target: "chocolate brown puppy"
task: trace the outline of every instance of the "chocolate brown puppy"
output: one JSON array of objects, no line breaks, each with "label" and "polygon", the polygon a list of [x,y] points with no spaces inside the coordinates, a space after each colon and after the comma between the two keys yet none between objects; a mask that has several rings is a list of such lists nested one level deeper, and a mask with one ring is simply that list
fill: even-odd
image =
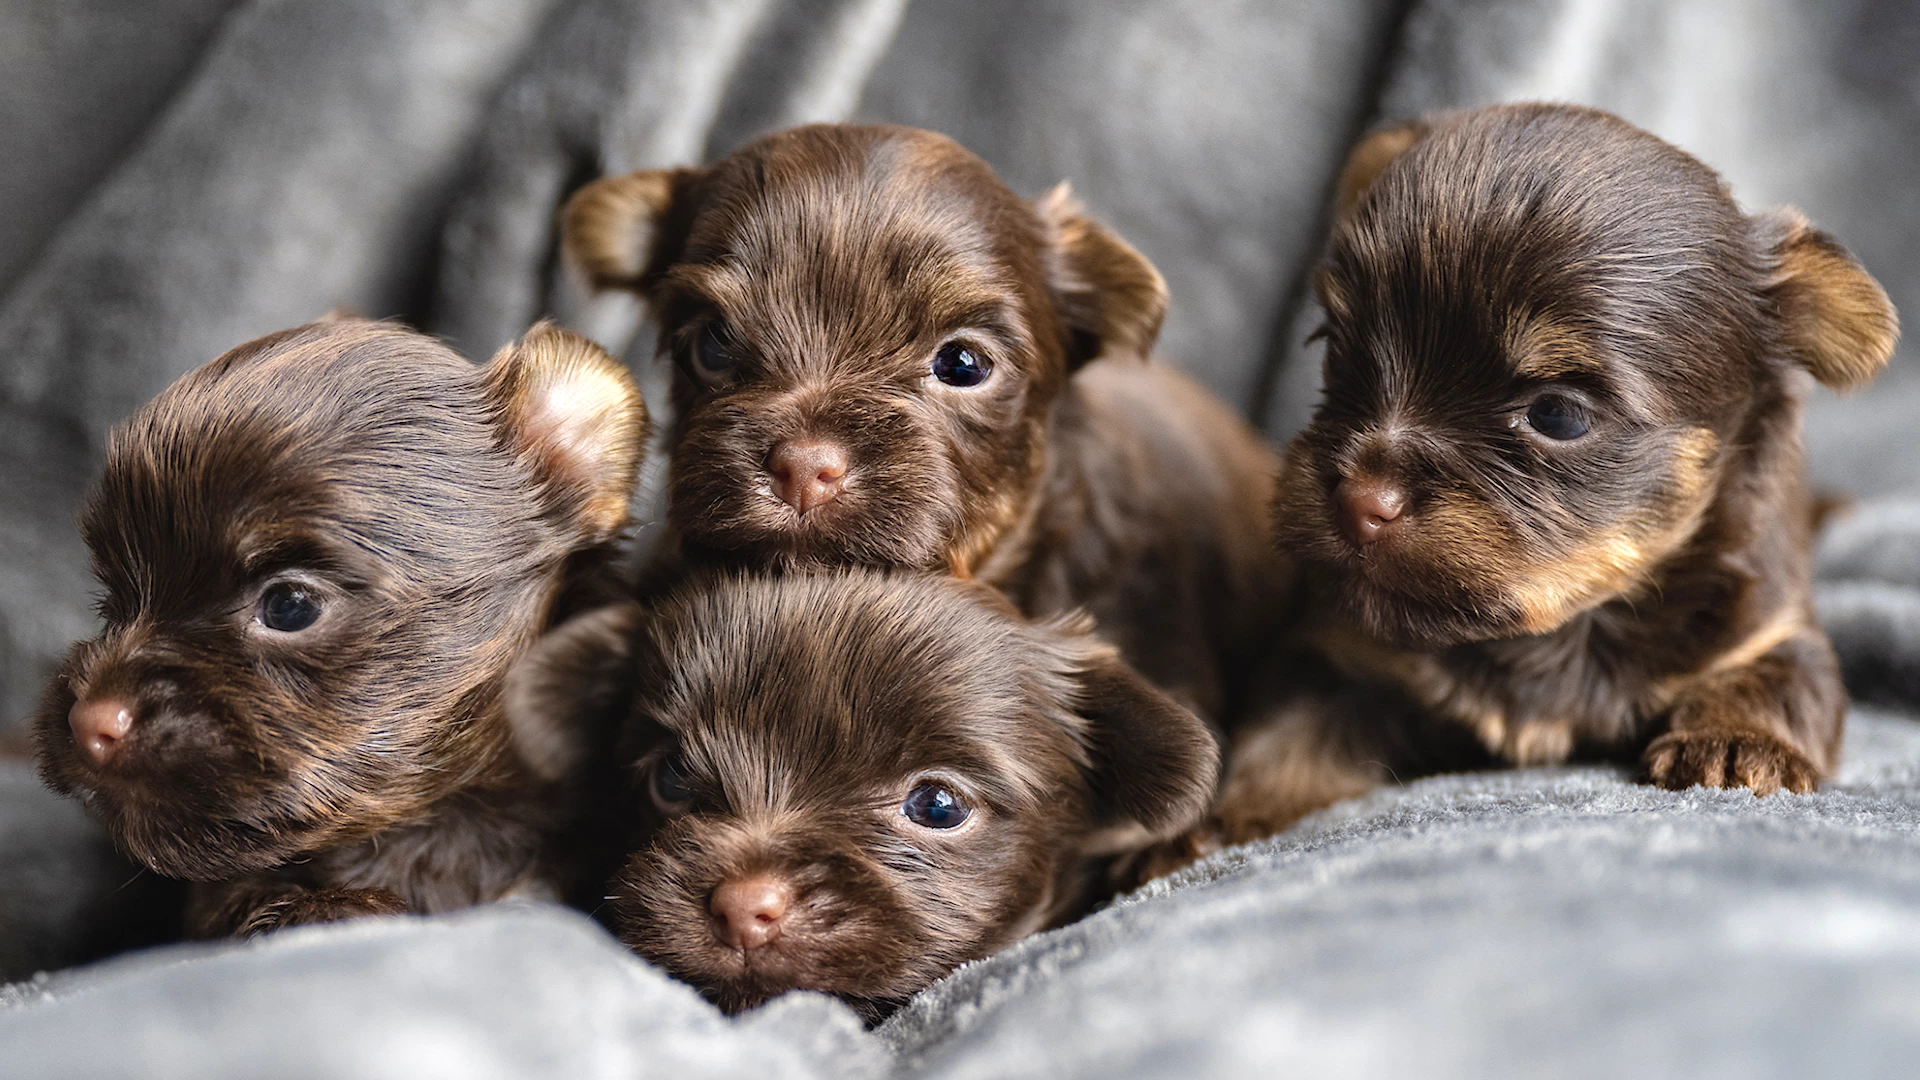
[{"label": "chocolate brown puppy", "polygon": [[199,882],[189,919],[198,935],[243,934],[367,913],[446,910],[518,892],[551,893],[562,883],[541,853],[550,808],[513,757],[498,698],[507,667],[569,606],[593,601],[597,565],[623,526],[647,418],[627,373],[588,341],[543,325],[478,369],[430,338],[385,324],[348,319],[321,321],[249,342],[178,380],[117,429],[81,524],[103,592],[101,634],[77,645],[49,687],[34,729],[40,770],[48,785],[83,801],[130,856],[160,873]]},{"label": "chocolate brown puppy", "polygon": [[1084,631],[1084,618],[1030,624],[993,590],[943,576],[854,571],[755,578],[724,576],[694,580],[654,605],[627,604],[584,615],[549,636],[516,674],[510,711],[529,758],[558,778],[608,756],[639,782],[631,812],[635,850],[612,888],[615,928],[630,946],[735,1011],[798,987],[836,994],[874,1018],[958,965],[1082,913],[1105,893],[1108,859],[1194,825],[1214,794],[1219,755],[1209,728]]},{"label": "chocolate brown puppy", "polygon": [[1654,784],[1810,791],[1834,767],[1847,699],[1809,601],[1811,507],[1801,459],[1801,403],[1813,380],[1841,389],[1862,385],[1890,358],[1898,325],[1885,293],[1839,243],[1790,210],[1744,214],[1715,173],[1685,153],[1608,114],[1576,107],[1519,104],[1457,114],[1376,134],[1356,151],[1341,185],[1341,213],[1317,282],[1327,347],[1323,403],[1289,450],[1276,505],[1280,538],[1313,584],[1286,703],[1237,735],[1221,810],[1230,837],[1256,835],[1389,777],[1488,764],[1547,765],[1577,756],[1637,758]]},{"label": "chocolate brown puppy", "polygon": [[817,125],[765,137],[707,169],[651,171],[603,179],[580,190],[565,212],[565,252],[601,288],[630,290],[649,300],[676,372],[669,520],[687,553],[758,567],[869,565],[952,571],[1002,588],[1028,615],[1045,616],[1083,606],[1143,672],[1216,718],[1224,711],[1287,581],[1275,563],[1263,514],[1277,463],[1247,424],[1189,380],[1146,362],[1167,306],[1163,279],[1137,251],[1086,215],[1063,187],[1031,203],[1015,196],[982,161],[942,135],[899,127]]}]

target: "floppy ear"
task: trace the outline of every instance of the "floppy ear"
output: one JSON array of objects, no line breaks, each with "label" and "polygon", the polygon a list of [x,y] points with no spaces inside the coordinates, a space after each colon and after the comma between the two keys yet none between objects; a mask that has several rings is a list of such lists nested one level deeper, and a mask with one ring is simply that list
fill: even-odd
[{"label": "floppy ear", "polygon": [[705,171],[692,169],[647,170],[602,178],[580,188],[562,209],[562,253],[565,260],[580,269],[595,289],[626,289],[646,295],[659,271],[677,258],[685,240],[693,202],[692,192]]},{"label": "floppy ear", "polygon": [[1108,647],[1096,654],[1079,674],[1079,713],[1088,721],[1089,783],[1096,800],[1094,819],[1097,828],[1136,826],[1157,839],[1173,835],[1197,823],[1207,813],[1215,794],[1220,768],[1219,746],[1204,721],[1148,682]]},{"label": "floppy ear", "polygon": [[1336,184],[1335,222],[1349,218],[1368,190],[1391,162],[1425,136],[1429,129],[1425,122],[1411,121],[1376,130],[1360,140],[1351,151]]},{"label": "floppy ear", "polygon": [[1890,360],[1899,335],[1898,315],[1882,287],[1832,235],[1811,227],[1803,215],[1787,207],[1756,218],[1756,227],[1776,264],[1769,291],[1783,320],[1786,343],[1796,359],[1822,383],[1835,389],[1851,389],[1867,383]]},{"label": "floppy ear", "polygon": [[628,602],[590,611],[566,622],[540,639],[509,673],[503,693],[504,709],[516,753],[538,779],[551,782],[579,775],[596,749],[610,747],[613,733],[631,701],[635,686],[632,659],[632,636],[645,612],[639,604]]},{"label": "floppy ear", "polygon": [[1064,181],[1033,204],[1048,231],[1051,245],[1050,285],[1068,332],[1068,365],[1075,368],[1099,355],[1124,353],[1143,360],[1150,354],[1166,312],[1169,294],[1162,276],[1142,254],[1111,231],[1088,217]]},{"label": "floppy ear", "polygon": [[626,523],[629,502],[650,427],[644,402],[627,370],[593,342],[543,321],[492,357],[483,375],[505,437],[541,484],[541,495],[550,510],[572,524],[588,544],[610,541]]}]

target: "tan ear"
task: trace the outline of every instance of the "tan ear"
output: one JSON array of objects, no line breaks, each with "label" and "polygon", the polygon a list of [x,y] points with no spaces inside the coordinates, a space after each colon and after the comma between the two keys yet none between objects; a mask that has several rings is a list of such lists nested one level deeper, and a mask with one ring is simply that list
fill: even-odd
[{"label": "tan ear", "polygon": [[690,191],[704,172],[690,169],[643,170],[596,180],[577,190],[562,210],[562,255],[567,262],[580,270],[595,289],[626,289],[646,294],[656,271],[676,257],[685,234],[685,223],[690,214]]},{"label": "tan ear", "polygon": [[628,371],[595,343],[544,321],[494,356],[485,370],[486,385],[508,439],[539,480],[550,509],[576,525],[588,544],[611,540],[627,522],[629,503],[650,428],[645,404]]},{"label": "tan ear", "polygon": [[1133,826],[1158,839],[1173,835],[1196,824],[1210,809],[1218,781],[1221,754],[1213,734],[1199,717],[1154,686],[1109,648],[1096,655],[1079,674],[1079,713],[1089,721],[1090,786],[1097,800],[1095,825],[1105,828]]},{"label": "tan ear", "polygon": [[1068,330],[1069,366],[1076,366],[1102,354],[1122,354],[1144,359],[1150,354],[1166,312],[1168,295],[1163,277],[1141,253],[1087,215],[1064,181],[1034,203],[1034,208],[1050,232],[1053,254],[1051,272],[1053,292]]},{"label": "tan ear", "polygon": [[1426,135],[1429,129],[1424,122],[1412,121],[1377,130],[1364,137],[1350,152],[1336,185],[1335,221],[1349,218],[1366,193],[1390,163]]},{"label": "tan ear", "polygon": [[1898,316],[1886,292],[1855,258],[1828,233],[1811,227],[1804,216],[1789,207],[1756,218],[1756,226],[1777,264],[1769,289],[1782,318],[1786,341],[1795,358],[1822,383],[1835,389],[1851,389],[1867,383],[1891,358],[1899,336]]},{"label": "tan ear", "polygon": [[509,673],[502,700],[516,754],[537,778],[554,782],[579,773],[597,747],[610,747],[613,733],[630,703],[633,690],[632,636],[645,611],[636,603],[624,603],[584,613],[543,636]]}]

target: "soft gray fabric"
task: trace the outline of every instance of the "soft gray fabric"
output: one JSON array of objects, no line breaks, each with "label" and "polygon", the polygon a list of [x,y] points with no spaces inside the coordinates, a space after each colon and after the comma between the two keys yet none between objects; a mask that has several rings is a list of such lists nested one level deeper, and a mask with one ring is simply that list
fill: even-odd
[{"label": "soft gray fabric", "polygon": [[[177,375],[247,337],[345,306],[410,319],[480,357],[547,311],[625,351],[659,404],[660,374],[632,303],[584,297],[554,260],[554,215],[570,188],[601,171],[697,161],[790,122],[847,117],[918,124],[954,133],[1029,195],[1064,179],[1166,272],[1174,299],[1165,352],[1284,436],[1312,408],[1319,354],[1300,343],[1316,318],[1301,289],[1344,147],[1370,122],[1498,100],[1552,96],[1607,106],[1689,147],[1724,172],[1748,206],[1795,203],[1852,247],[1911,313],[1920,300],[1920,9],[1901,0],[984,0],[169,0],[25,0],[0,7],[0,342],[0,746],[11,742],[66,643],[90,632],[89,581],[72,518],[113,423]],[[832,1001],[802,994],[729,1022],[574,914],[528,907],[305,930],[247,946],[170,946],[0,989],[0,1076],[75,1076],[1350,1076],[1906,1074],[1920,1047],[1920,485],[1910,433],[1920,379],[1901,360],[1877,386],[1848,400],[1820,393],[1807,432],[1815,477],[1868,498],[1826,533],[1816,602],[1859,700],[1840,777],[1814,797],[1652,791],[1607,768],[1436,777],[1353,802],[953,975],[873,1033]],[[80,963],[163,932],[175,894],[114,856],[97,829],[13,763],[0,765],[0,979]]]}]

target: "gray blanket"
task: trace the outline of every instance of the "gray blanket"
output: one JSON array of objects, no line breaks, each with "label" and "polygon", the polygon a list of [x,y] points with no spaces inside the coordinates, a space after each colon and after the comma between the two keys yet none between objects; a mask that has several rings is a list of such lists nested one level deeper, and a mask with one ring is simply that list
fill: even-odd
[{"label": "gray blanket", "polygon": [[[1497,100],[1554,97],[1606,106],[1701,153],[1751,207],[1793,202],[1852,246],[1910,314],[1920,298],[1920,8],[1900,0],[1269,0],[173,0],[17,0],[0,10],[0,406],[0,746],[13,739],[65,643],[90,632],[89,581],[72,518],[112,423],[179,374],[243,339],[344,306],[409,319],[479,357],[545,312],[597,334],[658,385],[637,311],[583,295],[554,265],[553,213],[570,188],[600,171],[704,159],[778,125],[853,116],[950,131],[1033,194],[1063,178],[1161,267],[1174,290],[1165,351],[1282,437],[1312,408],[1319,356],[1301,342],[1316,317],[1303,287],[1343,147],[1372,121]],[[1813,797],[1652,791],[1607,768],[1435,777],[1343,806],[951,976],[874,1032],[830,1000],[798,994],[729,1022],[574,914],[514,907],[302,931],[247,946],[174,946],[69,968],[163,933],[170,886],[122,864],[78,810],[38,790],[24,765],[0,763],[0,978],[27,979],[0,990],[0,1074],[241,1076],[1024,1075],[1763,1075],[1907,1072],[1920,1049],[1920,572],[1919,377],[1903,359],[1867,393],[1815,401],[1807,435],[1815,478],[1864,498],[1825,538],[1818,602],[1858,699],[1841,776]]]}]

